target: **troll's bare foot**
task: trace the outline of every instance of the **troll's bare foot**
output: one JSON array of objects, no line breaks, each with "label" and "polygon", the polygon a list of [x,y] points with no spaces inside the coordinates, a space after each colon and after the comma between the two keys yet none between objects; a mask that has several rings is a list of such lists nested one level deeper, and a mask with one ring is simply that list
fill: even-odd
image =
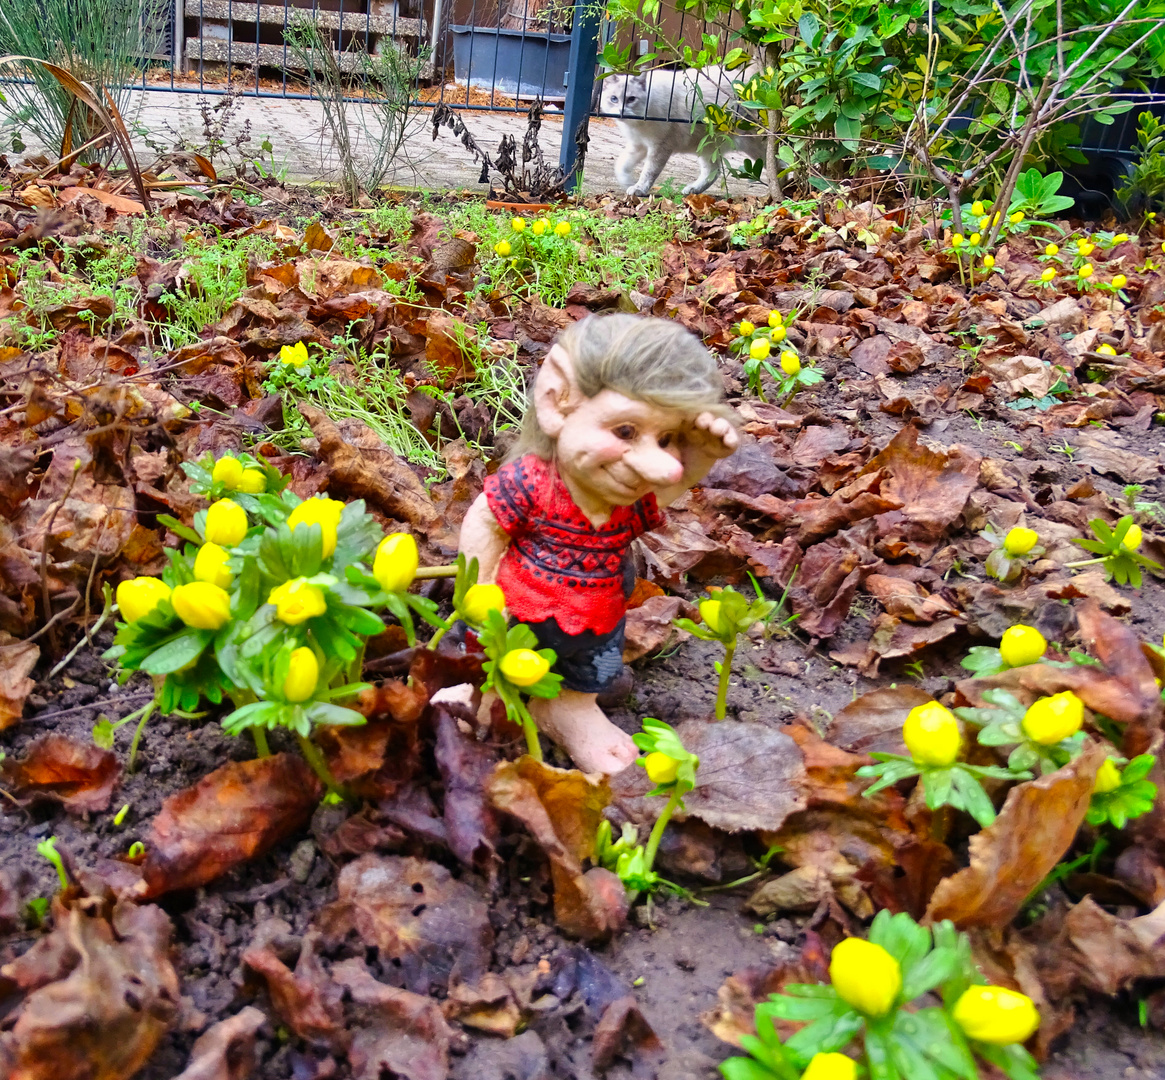
[{"label": "troll's bare foot", "polygon": [[631,738],[609,720],[596,703],[596,695],[563,690],[556,699],[531,699],[529,703],[530,712],[541,731],[566,750],[578,768],[585,773],[601,773],[612,775],[620,772],[634,762],[639,752]]}]

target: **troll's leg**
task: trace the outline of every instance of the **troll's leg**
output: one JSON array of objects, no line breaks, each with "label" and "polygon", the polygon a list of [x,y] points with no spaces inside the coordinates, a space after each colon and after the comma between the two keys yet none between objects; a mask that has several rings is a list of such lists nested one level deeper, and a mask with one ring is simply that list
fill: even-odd
[{"label": "troll's leg", "polygon": [[556,699],[530,699],[529,704],[530,712],[541,731],[566,750],[581,772],[615,774],[633,763],[639,752],[630,737],[610,721],[596,703],[596,695],[564,689]]}]

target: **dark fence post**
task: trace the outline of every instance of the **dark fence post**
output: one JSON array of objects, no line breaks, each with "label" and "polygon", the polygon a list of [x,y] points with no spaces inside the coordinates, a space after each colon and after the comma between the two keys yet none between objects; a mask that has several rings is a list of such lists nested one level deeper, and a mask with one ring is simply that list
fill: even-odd
[{"label": "dark fence post", "polygon": [[578,160],[576,137],[581,125],[586,122],[590,111],[595,79],[601,11],[596,0],[575,0],[568,66],[560,165],[568,180],[567,188],[575,188],[581,183],[581,175],[576,175]]}]

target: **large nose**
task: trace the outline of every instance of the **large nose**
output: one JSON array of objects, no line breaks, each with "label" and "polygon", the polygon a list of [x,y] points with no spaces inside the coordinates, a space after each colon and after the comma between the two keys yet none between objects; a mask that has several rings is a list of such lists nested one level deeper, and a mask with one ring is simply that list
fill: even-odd
[{"label": "large nose", "polygon": [[676,456],[653,442],[634,446],[625,456],[624,460],[642,479],[652,486],[676,485],[683,477],[683,466]]}]

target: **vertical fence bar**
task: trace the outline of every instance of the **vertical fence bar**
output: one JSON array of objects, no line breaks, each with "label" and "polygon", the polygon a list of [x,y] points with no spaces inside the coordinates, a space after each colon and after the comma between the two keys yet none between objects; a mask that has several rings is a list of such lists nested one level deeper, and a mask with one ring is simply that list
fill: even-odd
[{"label": "vertical fence bar", "polygon": [[581,185],[581,175],[577,175],[577,154],[576,135],[580,127],[588,120],[595,80],[595,68],[597,60],[600,13],[593,0],[575,0],[569,56],[560,161],[563,174],[568,178],[567,187],[573,189]]}]

